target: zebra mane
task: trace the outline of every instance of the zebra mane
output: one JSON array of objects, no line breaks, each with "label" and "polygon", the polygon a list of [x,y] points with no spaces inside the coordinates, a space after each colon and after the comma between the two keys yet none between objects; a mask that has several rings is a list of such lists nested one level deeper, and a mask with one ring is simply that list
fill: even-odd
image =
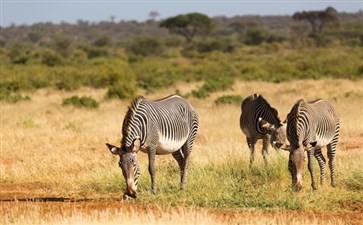
[{"label": "zebra mane", "polygon": [[288,113],[288,117],[289,119],[287,120],[291,120],[290,118],[292,117],[297,118],[297,116],[298,116],[300,112],[300,108],[301,106],[304,102],[304,100],[303,99],[299,99],[293,106],[289,114]]},{"label": "zebra mane", "polygon": [[307,102],[310,104],[313,104],[318,102],[323,100],[320,98]]},{"label": "zebra mane", "polygon": [[171,95],[164,97],[160,99],[155,100],[152,102],[158,102],[166,100],[172,98],[180,98],[182,97],[176,94],[171,94]]},{"label": "zebra mane", "polygon": [[133,100],[128,108],[128,111],[127,111],[123,121],[122,130],[123,137],[127,135],[127,130],[129,126],[129,124],[134,115],[135,112],[139,105],[141,101],[145,99],[143,96],[138,96]]},{"label": "zebra mane", "polygon": [[259,98],[261,99],[272,112],[274,116],[277,120],[280,125],[281,123],[281,121],[278,115],[278,111],[273,107],[269,104],[269,103],[263,96],[258,94],[255,94],[253,95],[254,99]]},{"label": "zebra mane", "polygon": [[[297,131],[298,121],[298,117],[300,113],[301,105],[306,102],[302,99],[299,99],[293,106],[291,110],[287,116],[288,124],[291,124],[289,125],[294,127],[293,128],[292,130]],[[295,138],[299,138],[297,133],[295,133],[294,134]]]}]

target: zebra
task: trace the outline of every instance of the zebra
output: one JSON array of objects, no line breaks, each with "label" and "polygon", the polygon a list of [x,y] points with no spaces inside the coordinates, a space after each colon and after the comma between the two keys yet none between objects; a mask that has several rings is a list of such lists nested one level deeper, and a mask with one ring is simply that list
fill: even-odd
[{"label": "zebra", "polygon": [[155,155],[171,154],[177,162],[179,166],[181,178],[180,183],[180,189],[184,189],[186,184],[187,170],[189,162],[189,158],[198,129],[199,122],[197,111],[183,98],[177,95],[172,95],[155,101],[148,100],[141,95],[133,100],[123,120],[122,131],[121,148],[107,143],[106,144],[111,153],[120,156],[119,164],[126,182],[126,190],[123,197],[129,197],[136,198],[137,185],[140,171],[137,159],[137,152],[140,150],[148,155],[148,169],[151,179],[151,188],[153,193],[156,194],[155,175]]},{"label": "zebra", "polygon": [[290,150],[288,167],[292,178],[292,187],[297,191],[301,190],[303,183],[302,176],[305,158],[304,150],[307,150],[308,166],[311,178],[311,185],[314,191],[316,190],[315,179],[313,171],[313,155],[317,159],[320,169],[320,183],[323,184],[325,179],[325,169],[326,161],[322,153],[321,148],[327,145],[327,155],[329,159],[329,163],[331,182],[332,187],[336,186],[334,179],[334,161],[337,143],[339,136],[340,125],[338,116],[332,105],[325,100],[319,99],[306,103],[303,99],[299,99],[288,114],[287,123],[287,137],[290,143],[289,152]]},{"label": "zebra", "polygon": [[245,134],[248,146],[251,152],[250,157],[250,168],[254,160],[255,145],[258,139],[263,139],[263,145],[262,152],[265,163],[267,163],[266,159],[266,155],[268,152],[268,147],[269,141],[276,150],[286,145],[286,123],[281,122],[278,116],[278,112],[275,108],[271,107],[267,100],[261,95],[256,93],[249,96],[242,102],[241,106],[240,127],[243,133]]}]

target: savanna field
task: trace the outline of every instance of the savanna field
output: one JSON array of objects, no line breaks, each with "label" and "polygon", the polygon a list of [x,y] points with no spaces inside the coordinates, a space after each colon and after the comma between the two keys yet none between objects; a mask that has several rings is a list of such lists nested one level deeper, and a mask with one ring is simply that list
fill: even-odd
[{"label": "savanna field", "polygon": [[[116,42],[111,36],[97,34],[94,41],[88,33],[98,25],[79,24],[74,27],[62,25],[64,34],[50,31],[59,27],[46,24],[20,28],[12,27],[5,29],[0,39],[1,78],[0,83],[1,124],[0,179],[0,224],[340,224],[363,224],[363,40],[361,32],[362,25],[354,20],[343,21],[339,27],[328,26],[321,35],[309,36],[306,25],[294,25],[290,30],[304,32],[281,35],[247,23],[247,31],[240,33],[226,29],[207,37],[198,36],[191,45],[177,35],[170,35],[152,22],[137,25],[159,33],[154,37],[138,37]],[[330,186],[330,171],[327,166],[325,185],[313,191],[310,185],[310,177],[306,164],[304,170],[304,187],[299,193],[291,189],[291,178],[288,168],[288,152],[275,150],[270,145],[266,165],[262,157],[260,140],[257,145],[254,165],[249,169],[250,152],[239,124],[242,100],[253,93],[262,94],[279,113],[279,117],[283,121],[296,101],[302,98],[308,101],[320,98],[330,101],[340,116],[340,134],[335,161],[336,188]],[[154,100],[176,93],[186,98],[199,114],[199,130],[191,155],[186,190],[179,191],[180,175],[178,165],[171,155],[156,156],[156,195],[152,195],[147,155],[140,151],[137,156],[141,169],[137,198],[132,200],[124,200],[125,181],[118,165],[119,158],[111,154],[104,143],[120,144],[122,122],[132,99],[139,95]],[[314,160],[316,179],[320,178],[318,163]],[[82,28],[79,36],[67,32]],[[100,27],[107,25],[111,27],[118,24],[100,23]],[[137,24],[131,23],[126,25],[135,28]],[[323,153],[327,159],[325,147]]]},{"label": "savanna field", "polygon": [[[104,100],[106,90],[85,88],[72,92],[66,92],[43,89],[31,93],[31,100],[13,104],[2,103],[1,191],[1,223],[25,224],[44,223],[58,224],[79,223],[116,223],[122,219],[121,223],[162,223],[181,222],[198,224],[223,223],[259,224],[268,222],[286,224],[294,223],[331,224],[356,224],[362,221],[362,160],[363,126],[361,122],[363,85],[362,81],[336,80],[327,79],[318,81],[310,80],[295,81],[278,84],[265,82],[245,81],[236,82],[231,90],[213,95],[206,99],[189,98],[190,103],[198,110],[200,117],[200,129],[192,155],[187,189],[179,192],[179,171],[176,163],[170,155],[156,157],[158,192],[155,196],[151,194],[146,154],[139,153],[138,157],[141,167],[138,198],[130,202],[123,201],[122,196],[125,186],[121,171],[117,164],[118,158],[110,154],[104,143],[108,141],[115,144],[119,143],[121,123],[130,101]],[[239,126],[240,104],[216,105],[213,100],[220,95],[236,94],[244,96],[257,91],[264,95],[279,111],[281,119],[285,117],[291,105],[299,98],[312,99],[319,97],[330,100],[341,116],[341,136],[336,157],[336,168],[337,188],[331,188],[328,183],[316,191],[311,191],[310,178],[306,168],[304,176],[305,185],[302,191],[297,193],[290,190],[290,177],[287,167],[287,152],[277,152],[270,147],[267,167],[263,162],[260,151],[257,152],[253,170],[249,171],[249,150]],[[61,105],[62,99],[75,95],[87,95],[101,102],[98,109],[87,109]],[[174,92],[174,88],[167,88],[146,96],[152,99],[156,99]],[[175,85],[181,93],[186,93],[199,84],[180,83]],[[318,169],[314,170],[318,177]]]}]

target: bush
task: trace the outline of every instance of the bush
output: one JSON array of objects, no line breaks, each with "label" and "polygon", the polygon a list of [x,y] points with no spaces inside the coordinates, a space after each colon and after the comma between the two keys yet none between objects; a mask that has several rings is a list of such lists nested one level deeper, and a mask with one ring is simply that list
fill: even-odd
[{"label": "bush", "polygon": [[42,54],[42,56],[41,63],[50,67],[51,67],[62,64],[62,57],[56,52],[49,50],[45,50]]},{"label": "bush", "polygon": [[222,74],[222,76],[207,78],[205,81],[204,85],[197,90],[193,90],[192,93],[193,96],[197,98],[205,98],[209,96],[209,93],[211,93],[219,91],[224,91],[230,88],[231,88],[234,83],[234,82],[233,78],[227,76],[223,76]]},{"label": "bush", "polygon": [[8,103],[16,103],[20,101],[29,101],[32,99],[28,96],[21,96],[23,95],[7,92],[0,92],[0,101],[4,101]]},{"label": "bush", "polygon": [[207,78],[204,85],[203,84],[202,88],[209,92],[225,91],[226,90],[230,88],[231,88],[234,83],[234,81],[232,77],[220,75],[222,76]]},{"label": "bush", "polygon": [[63,106],[72,105],[78,107],[93,108],[97,108],[99,107],[99,103],[95,100],[93,98],[84,96],[80,98],[77,96],[72,96],[72,97],[64,99],[62,105]]},{"label": "bush", "polygon": [[91,59],[99,57],[107,57],[109,54],[108,49],[103,47],[96,47],[85,45],[83,46],[81,46],[80,49],[87,53],[87,54],[88,59]]},{"label": "bush", "polygon": [[98,47],[104,47],[111,44],[112,40],[110,36],[106,35],[101,35],[103,36],[98,37],[94,42],[93,44]]},{"label": "bush", "polygon": [[12,44],[8,47],[9,51],[8,55],[10,59],[10,61],[14,64],[23,64],[23,65],[27,63],[29,59],[29,53],[31,52],[28,46],[22,43],[19,43],[17,42]]},{"label": "bush", "polygon": [[237,105],[241,104],[241,103],[243,99],[241,96],[237,95],[225,95],[220,97],[219,97],[215,100],[215,104],[217,105],[226,104],[239,104]]},{"label": "bush", "polygon": [[249,45],[258,45],[266,41],[268,37],[267,32],[263,29],[254,27],[252,28],[248,28],[246,32],[245,37],[244,43],[248,44]]},{"label": "bush", "polygon": [[134,54],[144,56],[150,56],[152,55],[159,56],[163,54],[165,50],[165,47],[160,40],[155,38],[149,37],[138,37],[131,42],[129,46],[126,47],[127,50]]},{"label": "bush", "polygon": [[193,96],[200,99],[204,99],[208,97],[209,97],[210,93],[204,89],[202,88],[200,88],[196,90],[192,90],[192,93],[191,91],[192,96]]},{"label": "bush", "polygon": [[271,43],[278,42],[282,42],[286,40],[286,38],[284,35],[272,33],[262,28],[254,27],[250,27],[252,28],[248,28],[245,35],[244,43],[248,44],[249,45],[258,45],[263,43],[264,42]]},{"label": "bush", "polygon": [[111,98],[126,99],[130,99],[134,97],[135,97],[136,91],[135,87],[125,84],[119,84],[117,85],[116,85],[109,87],[107,92],[106,94],[106,98],[111,99]]}]

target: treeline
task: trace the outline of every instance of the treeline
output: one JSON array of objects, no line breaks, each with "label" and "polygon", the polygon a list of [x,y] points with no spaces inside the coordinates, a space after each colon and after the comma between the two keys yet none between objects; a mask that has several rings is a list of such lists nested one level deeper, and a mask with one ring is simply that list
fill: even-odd
[{"label": "treeline", "polygon": [[[307,78],[318,79],[327,77],[336,78],[361,79],[363,75],[363,23],[363,12],[352,14],[339,14],[339,24],[333,23],[324,24],[324,30],[314,33],[306,20],[296,21],[287,16],[265,17],[241,17],[227,18],[223,17],[209,18],[201,13],[181,15],[161,21],[150,20],[143,23],[132,21],[90,23],[86,21],[80,21],[76,24],[61,24],[41,23],[28,26],[13,26],[1,28],[0,41],[1,72],[0,91],[0,99],[12,102],[29,98],[22,96],[21,92],[50,87],[62,90],[74,90],[83,86],[108,89],[105,98],[131,98],[137,94],[137,89],[141,88],[151,92],[163,87],[169,87],[179,81],[189,82],[196,81],[204,81],[203,85],[190,93],[181,93],[201,98],[209,97],[209,93],[226,90],[232,87],[235,79],[252,80],[262,80],[276,82]],[[181,29],[183,23],[185,30]]]}]

